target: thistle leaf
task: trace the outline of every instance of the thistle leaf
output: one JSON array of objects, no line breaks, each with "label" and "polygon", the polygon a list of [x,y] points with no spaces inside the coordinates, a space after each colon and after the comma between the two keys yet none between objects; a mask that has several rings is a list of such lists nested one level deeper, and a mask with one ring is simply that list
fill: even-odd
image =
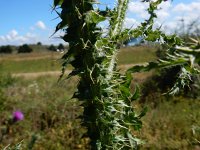
[{"label": "thistle leaf", "polygon": [[64,1],[65,0],[54,0],[54,7],[55,7],[62,4]]},{"label": "thistle leaf", "polygon": [[96,24],[106,20],[106,18],[105,17],[101,15],[97,12],[93,10],[90,11],[86,13],[85,21],[88,23],[95,23]]},{"label": "thistle leaf", "polygon": [[131,98],[132,101],[137,100],[140,96],[140,89],[138,85],[137,86],[136,84],[134,93]]},{"label": "thistle leaf", "polygon": [[137,116],[139,119],[146,115],[146,114],[148,110],[148,108],[146,107],[144,107],[140,114]]}]

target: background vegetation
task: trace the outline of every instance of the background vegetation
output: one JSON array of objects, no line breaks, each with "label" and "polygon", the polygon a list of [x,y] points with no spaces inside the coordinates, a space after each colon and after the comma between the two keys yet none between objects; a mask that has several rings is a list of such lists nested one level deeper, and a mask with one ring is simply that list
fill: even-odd
[{"label": "background vegetation", "polygon": [[[49,51],[47,49],[41,50],[33,49],[33,52],[28,54],[19,54],[13,53],[9,55],[1,55],[0,60],[0,139],[8,124],[8,120],[12,117],[12,113],[17,110],[21,110],[24,114],[25,118],[21,121],[14,124],[10,127],[7,133],[0,142],[0,150],[9,144],[13,145],[22,141],[23,149],[44,150],[48,149],[53,150],[68,150],[81,149],[79,150],[89,149],[88,144],[89,140],[87,138],[80,140],[86,129],[80,127],[80,122],[77,116],[83,112],[78,102],[70,99],[72,95],[78,79],[74,78],[58,83],[57,80],[59,76],[60,67],[59,60],[61,53]],[[187,95],[181,94],[173,98],[169,96],[164,95],[160,87],[155,83],[162,78],[155,78],[156,72],[138,73],[133,75],[134,79],[133,85],[139,81],[143,95],[139,101],[135,102],[134,106],[139,110],[144,106],[148,106],[148,111],[146,115],[143,119],[143,127],[139,135],[145,143],[140,149],[196,149],[200,149],[200,113],[199,109],[200,105],[200,100],[198,96],[193,97],[190,90]],[[155,59],[157,47],[149,46],[138,46],[136,47],[122,48],[118,56],[121,72],[130,64],[138,64]],[[48,74],[49,71],[53,71],[55,74]],[[37,75],[34,76],[26,73],[34,73]],[[42,75],[40,71],[47,72]],[[52,63],[54,63],[55,67],[51,67]]]}]

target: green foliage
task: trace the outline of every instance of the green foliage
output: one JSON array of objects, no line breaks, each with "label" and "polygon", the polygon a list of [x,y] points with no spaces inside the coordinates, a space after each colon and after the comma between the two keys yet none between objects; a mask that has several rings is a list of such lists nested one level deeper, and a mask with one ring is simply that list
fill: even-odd
[{"label": "green foliage", "polygon": [[[174,36],[166,36],[164,35],[163,39],[164,39],[170,44],[166,45],[168,48],[166,52],[165,50],[165,57],[164,55],[162,59],[159,59],[155,62],[151,62],[145,65],[139,66],[140,65],[134,66],[127,71],[132,73],[136,72],[140,72],[149,71],[153,69],[171,68],[172,67],[179,66],[180,68],[179,72],[177,74],[177,78],[175,83],[172,88],[168,91],[168,93],[173,95],[179,92],[180,88],[184,88],[185,86],[189,86],[190,81],[191,83],[191,78],[192,74],[196,74],[200,73],[199,67],[200,61],[200,56],[199,49],[198,44],[199,46],[199,41],[194,39],[192,39],[193,42],[190,47],[182,46],[180,46],[181,42],[180,44],[180,39]],[[179,46],[173,47],[175,46],[173,45],[179,45]]]},{"label": "green foliage", "polygon": [[48,48],[48,50],[52,51],[56,51],[57,49],[52,43]]},{"label": "green foliage", "polygon": [[33,51],[33,50],[29,45],[25,44],[21,46],[18,48],[18,53],[29,53]]},{"label": "green foliage", "polygon": [[[73,68],[73,70],[68,77],[77,75],[80,79],[77,89],[72,98],[76,98],[81,101],[84,109],[83,116],[81,116],[83,124],[87,129],[86,136],[90,137],[92,149],[96,150],[105,149],[135,149],[140,142],[132,133],[132,129],[138,130],[142,127],[141,117],[144,116],[147,109],[144,109],[141,113],[137,114],[132,106],[132,101],[139,97],[139,90],[136,86],[135,94],[130,92],[130,87],[132,78],[131,73],[146,71],[149,71],[153,69],[166,68],[177,65],[181,66],[179,77],[169,93],[173,94],[179,91],[179,87],[187,85],[191,74],[199,71],[192,65],[194,58],[184,52],[182,48],[175,47],[182,44],[182,41],[174,35],[168,36],[161,32],[159,28],[153,30],[154,18],[157,18],[155,11],[163,0],[150,1],[148,11],[150,15],[149,19],[142,23],[135,29],[131,30],[122,28],[123,23],[128,5],[129,0],[118,0],[117,3],[113,9],[100,10],[92,8],[97,2],[93,0],[69,0],[65,1],[61,0],[54,0],[54,9],[61,8],[61,13],[56,10],[62,21],[56,26],[55,33],[59,30],[64,30],[65,34],[62,38],[64,41],[69,43],[69,51],[62,56],[63,64],[63,73],[61,77],[64,75],[65,67],[70,64]],[[127,70],[125,74],[119,72],[116,67],[117,65],[116,58],[119,49],[119,45],[131,37],[135,38],[140,36],[144,38],[146,41],[159,42],[166,45],[168,50],[169,51],[165,60],[159,60],[155,62],[151,62],[144,66],[135,66]],[[106,20],[109,22],[108,35],[102,36],[103,29],[98,26],[99,23]]]},{"label": "green foliage", "polygon": [[65,48],[63,44],[61,42],[58,46],[58,50],[64,50]]},{"label": "green foliage", "polygon": [[[82,103],[84,110],[82,118],[83,124],[87,129],[87,136],[90,137],[92,149],[131,149],[135,148],[139,141],[133,136],[129,127],[131,126],[136,130],[140,129],[142,124],[140,120],[143,114],[139,115],[136,114],[131,106],[131,97],[137,98],[138,90],[133,94],[130,93],[131,75],[129,74],[121,75],[116,69],[116,55],[118,51],[118,42],[122,29],[122,25],[128,4],[127,0],[123,1],[119,1],[117,7],[112,10],[107,10],[107,14],[102,11],[92,9],[94,1],[73,1],[71,0],[67,1],[54,1],[54,4],[60,4],[62,10],[59,15],[62,20],[57,26],[56,31],[63,29],[67,32],[62,39],[69,43],[69,50],[63,57],[63,68],[68,64],[70,64],[75,68],[69,76],[77,75],[81,78],[77,88],[79,90],[74,94],[73,98],[78,98]],[[103,38],[101,37],[102,29],[96,25],[108,18],[105,17],[110,17],[110,28],[108,36]]]},{"label": "green foliage", "polygon": [[13,50],[11,46],[7,45],[8,46],[1,46],[0,49],[0,53],[3,53],[8,54],[12,53]]},{"label": "green foliage", "polygon": [[[151,77],[146,81],[145,82],[144,90],[143,91],[143,95],[145,95],[145,97],[152,92],[153,93],[158,92],[165,93],[166,91],[170,91],[170,89],[174,84],[177,81],[179,82],[179,85],[175,85],[174,87],[176,86],[181,87],[176,94],[179,95],[186,97],[198,98],[199,96],[198,92],[200,84],[199,83],[199,77],[198,70],[195,69],[197,72],[194,74],[186,72],[182,66],[181,62],[180,64],[175,65],[159,70]],[[156,53],[157,57],[161,60],[166,60],[169,54],[169,52],[166,45],[163,45],[158,47],[158,49]],[[187,54],[183,54],[186,55],[183,57],[182,55],[182,59],[187,56],[190,59],[195,56],[195,59],[199,57],[197,53],[193,56]],[[199,68],[197,62],[194,62],[195,67]],[[171,52],[171,56],[177,56],[177,54],[173,55]],[[176,57],[172,59],[180,59],[180,57],[178,58]],[[194,63],[189,61],[188,61],[189,64]],[[187,42],[186,44],[187,46],[189,42]],[[194,44],[192,47],[196,47]],[[171,91],[175,90],[175,88],[171,90]],[[191,68],[193,67],[192,65]],[[178,80],[177,79],[179,76]]]},{"label": "green foliage", "polygon": [[37,42],[38,47],[39,46],[42,46],[42,43],[41,42]]}]

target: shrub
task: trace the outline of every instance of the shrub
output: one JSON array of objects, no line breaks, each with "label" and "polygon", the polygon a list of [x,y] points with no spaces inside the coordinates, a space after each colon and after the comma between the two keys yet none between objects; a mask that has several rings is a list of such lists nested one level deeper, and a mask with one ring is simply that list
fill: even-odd
[{"label": "shrub", "polygon": [[25,44],[21,46],[18,48],[18,53],[29,53],[33,51],[33,50],[29,45]]},{"label": "shrub", "polygon": [[[140,99],[140,103],[144,104],[145,102],[150,103],[154,106],[156,106],[159,104],[159,100],[163,99],[162,98],[162,94],[165,93],[170,90],[170,89],[174,84],[176,82],[177,76],[180,70],[180,66],[175,66],[175,67],[163,69],[163,70],[155,72],[153,75],[146,79],[142,86],[142,95]],[[167,97],[170,95],[164,95]]]},{"label": "shrub", "polygon": [[60,43],[58,46],[58,50],[62,50],[61,51],[65,49],[64,45]]},{"label": "shrub", "polygon": [[[143,86],[143,96],[141,99],[141,101],[142,103],[146,101],[150,95],[157,93],[162,94],[169,90],[174,84],[177,80],[177,77],[180,76],[181,70],[181,65],[176,65],[168,68],[165,68],[157,72],[152,76],[147,79]],[[192,80],[188,81],[188,86],[184,86],[177,95],[181,95],[185,97],[196,98],[197,98],[200,96],[198,91],[200,88],[200,76],[198,75],[193,74],[192,76],[191,74],[191,79]],[[156,53],[157,57],[160,59],[165,60],[169,55],[167,45],[160,45],[162,46],[158,46]],[[195,49],[199,48],[199,46],[198,42],[196,46],[194,46]],[[152,99],[150,100],[153,100],[155,104],[156,102]]]},{"label": "shrub", "polygon": [[40,46],[43,44],[41,42],[37,42],[37,45]]},{"label": "shrub", "polygon": [[[179,76],[181,71],[181,66],[174,66],[170,68],[166,68],[160,71],[158,71],[153,75],[148,78],[143,84],[142,92],[143,94],[140,100],[141,103],[144,103],[148,101],[154,105],[154,106],[158,104],[159,103],[158,99],[161,99],[161,96],[165,93],[170,90],[171,86],[172,88],[177,79],[177,76]],[[184,86],[176,95],[177,96],[181,96],[189,98],[198,99],[200,96],[199,89],[200,91],[200,75],[192,75],[190,80],[188,86]],[[169,95],[164,95],[167,97],[169,97]]]},{"label": "shrub", "polygon": [[56,51],[57,49],[52,43],[48,48],[48,50],[52,51]]},{"label": "shrub", "polygon": [[8,54],[12,53],[13,50],[11,46],[7,45],[8,46],[1,46],[0,49],[0,53],[4,53]]}]

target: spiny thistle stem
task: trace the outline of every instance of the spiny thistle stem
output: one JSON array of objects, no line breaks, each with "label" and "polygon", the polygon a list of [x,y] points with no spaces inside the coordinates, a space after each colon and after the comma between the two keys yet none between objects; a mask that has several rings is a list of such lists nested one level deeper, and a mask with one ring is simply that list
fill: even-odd
[{"label": "spiny thistle stem", "polygon": [[126,12],[128,6],[129,0],[118,0],[117,6],[115,11],[117,12],[113,12],[116,14],[112,16],[114,17],[112,19],[111,17],[110,23],[111,27],[110,28],[109,34],[112,39],[115,36],[120,34],[124,20]]},{"label": "spiny thistle stem", "polygon": [[[143,110],[140,114],[136,114],[131,102],[139,97],[139,89],[137,86],[134,93],[129,92],[132,79],[131,73],[143,70],[143,71],[147,71],[153,68],[164,66],[168,66],[178,61],[170,61],[167,65],[161,62],[155,63],[151,63],[147,66],[132,68],[130,68],[124,75],[117,71],[116,66],[116,57],[119,47],[119,43],[131,36],[134,37],[143,36],[146,40],[154,42],[162,38],[172,47],[178,43],[180,43],[177,38],[172,36],[170,37],[166,36],[158,29],[154,31],[152,30],[153,20],[156,16],[154,12],[162,1],[163,0],[152,1],[148,10],[150,17],[147,21],[141,24],[137,29],[131,30],[123,30],[122,27],[129,1],[130,0],[118,0],[117,4],[114,9],[98,10],[100,9],[94,10],[92,5],[97,2],[94,0],[54,0],[54,7],[60,6],[61,10],[60,16],[61,21],[56,28],[56,32],[61,29],[65,30],[65,35],[61,38],[65,41],[69,43],[69,49],[66,54],[62,57],[63,61],[63,68],[65,68],[67,64],[71,64],[73,66],[73,70],[68,77],[76,75],[79,77],[79,81],[76,92],[74,93],[73,98],[75,98],[82,102],[84,110],[82,117],[82,125],[87,128],[86,136],[90,138],[91,142],[90,143],[92,150],[125,150],[136,149],[140,141],[132,133],[132,129],[138,130],[142,127],[141,117],[145,115],[146,109]],[[108,34],[107,36],[102,36],[102,30],[104,30],[97,25],[104,20],[108,20],[110,24]]]},{"label": "spiny thistle stem", "polygon": [[[119,36],[121,32],[123,23],[124,21],[126,12],[128,5],[129,0],[118,0],[117,6],[115,10],[113,11],[113,15],[110,20],[110,25],[109,36],[110,40],[113,40],[113,42],[117,42],[116,36]],[[116,58],[118,51],[118,47],[114,47],[113,52],[111,56],[110,63],[108,67],[108,74],[106,78],[108,79],[106,80],[110,80],[113,74],[114,69],[116,65]],[[115,46],[117,46],[116,44]]]},{"label": "spiny thistle stem", "polygon": [[[82,118],[83,124],[88,130],[86,136],[90,137],[91,141],[90,144],[92,149],[96,150],[111,149],[117,150],[120,149],[133,149],[136,147],[137,143],[129,128],[131,125],[137,129],[141,127],[140,116],[136,116],[135,112],[131,106],[131,99],[132,95],[129,90],[129,87],[131,83],[131,76],[122,75],[116,71],[116,57],[118,50],[118,37],[120,35],[128,3],[128,0],[119,0],[117,5],[112,12],[110,9],[105,15],[101,15],[103,11],[94,11],[93,6],[94,0],[62,0],[58,1],[54,1],[55,6],[60,5],[62,10],[60,15],[62,20],[57,26],[56,30],[63,29],[67,32],[63,37],[64,40],[69,43],[69,50],[63,57],[63,66],[70,64],[75,68],[70,75],[77,75],[81,78],[73,98],[79,99],[82,103],[84,110]],[[110,27],[109,36],[102,38],[101,28],[97,27],[98,22],[105,21],[106,17],[110,18]]]}]

